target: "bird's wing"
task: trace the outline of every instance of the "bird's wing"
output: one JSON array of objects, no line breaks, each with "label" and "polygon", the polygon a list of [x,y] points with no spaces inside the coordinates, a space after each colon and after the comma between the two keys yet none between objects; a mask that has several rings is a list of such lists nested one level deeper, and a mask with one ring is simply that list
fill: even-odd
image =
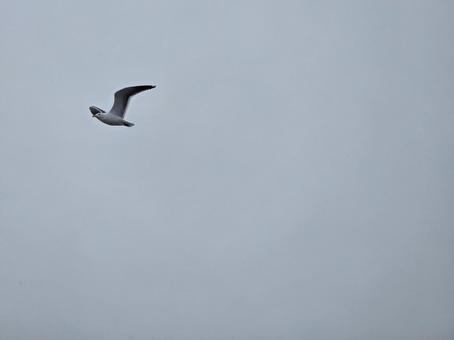
[{"label": "bird's wing", "polygon": [[128,104],[129,98],[140,92],[154,88],[156,87],[152,85],[144,85],[140,86],[127,87],[122,89],[116,92],[114,96],[114,104],[109,112],[122,118],[123,118]]}]

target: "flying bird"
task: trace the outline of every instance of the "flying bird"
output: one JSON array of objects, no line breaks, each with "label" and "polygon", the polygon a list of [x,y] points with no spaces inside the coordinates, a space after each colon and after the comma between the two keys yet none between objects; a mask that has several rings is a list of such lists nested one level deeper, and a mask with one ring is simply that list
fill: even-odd
[{"label": "flying bird", "polygon": [[102,122],[109,125],[118,126],[125,126],[130,127],[134,126],[134,124],[123,119],[125,115],[129,100],[133,96],[141,92],[155,88],[157,86],[149,85],[142,85],[140,86],[126,87],[116,92],[114,96],[114,103],[110,111],[106,113],[105,111],[95,106],[90,106],[89,109],[91,112],[93,117],[95,117]]}]

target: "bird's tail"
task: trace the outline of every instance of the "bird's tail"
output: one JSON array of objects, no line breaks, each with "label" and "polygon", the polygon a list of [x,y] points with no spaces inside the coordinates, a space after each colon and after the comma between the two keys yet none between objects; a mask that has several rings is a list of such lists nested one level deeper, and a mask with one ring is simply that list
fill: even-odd
[{"label": "bird's tail", "polygon": [[134,125],[134,124],[130,122],[126,121],[123,121],[123,125],[129,127],[135,126]]}]

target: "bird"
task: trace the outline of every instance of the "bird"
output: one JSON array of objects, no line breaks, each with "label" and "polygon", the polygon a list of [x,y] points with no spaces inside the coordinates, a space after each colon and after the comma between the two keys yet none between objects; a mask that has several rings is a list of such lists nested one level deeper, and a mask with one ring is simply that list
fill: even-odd
[{"label": "bird", "polygon": [[95,106],[90,106],[89,109],[92,114],[92,118],[96,118],[107,125],[132,127],[134,124],[123,119],[125,115],[129,100],[133,96],[141,92],[155,88],[157,86],[151,85],[140,85],[138,86],[127,87],[115,92],[114,97],[114,103],[112,107],[109,112],[107,112]]}]

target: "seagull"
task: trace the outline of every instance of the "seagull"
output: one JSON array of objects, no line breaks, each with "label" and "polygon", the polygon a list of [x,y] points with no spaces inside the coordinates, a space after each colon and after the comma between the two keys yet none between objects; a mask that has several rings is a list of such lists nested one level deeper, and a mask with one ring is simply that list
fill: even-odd
[{"label": "seagull", "polygon": [[95,106],[90,106],[89,109],[92,113],[92,117],[95,117],[102,122],[109,125],[118,126],[125,126],[130,127],[134,126],[134,124],[123,119],[125,115],[128,104],[129,98],[141,92],[155,88],[157,86],[151,85],[142,85],[138,86],[127,87],[115,92],[114,99],[114,103],[112,107],[108,113],[101,109]]}]

